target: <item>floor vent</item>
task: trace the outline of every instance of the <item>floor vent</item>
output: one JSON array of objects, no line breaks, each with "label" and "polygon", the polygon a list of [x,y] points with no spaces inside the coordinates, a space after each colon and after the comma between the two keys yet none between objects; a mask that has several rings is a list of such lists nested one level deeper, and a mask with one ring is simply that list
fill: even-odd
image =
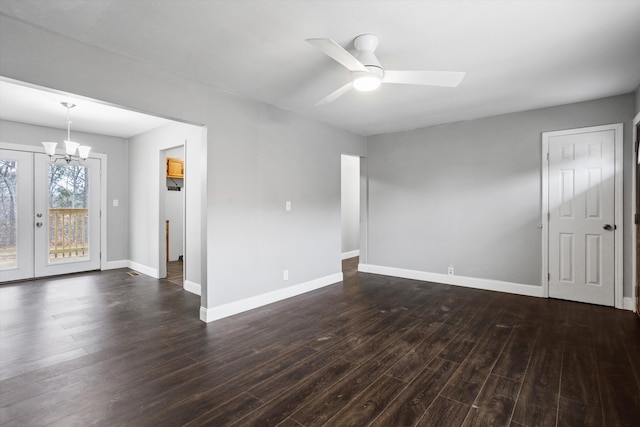
[{"label": "floor vent", "polygon": [[131,271],[127,273],[130,276],[138,276],[141,274],[135,271]]}]

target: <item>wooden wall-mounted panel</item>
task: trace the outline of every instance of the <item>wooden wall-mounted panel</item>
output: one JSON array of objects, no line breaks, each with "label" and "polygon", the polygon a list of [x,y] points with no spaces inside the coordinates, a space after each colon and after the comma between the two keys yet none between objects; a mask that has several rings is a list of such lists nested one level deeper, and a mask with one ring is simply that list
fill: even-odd
[{"label": "wooden wall-mounted panel", "polygon": [[177,178],[184,179],[184,160],[175,158],[167,157],[167,171],[166,178]]}]

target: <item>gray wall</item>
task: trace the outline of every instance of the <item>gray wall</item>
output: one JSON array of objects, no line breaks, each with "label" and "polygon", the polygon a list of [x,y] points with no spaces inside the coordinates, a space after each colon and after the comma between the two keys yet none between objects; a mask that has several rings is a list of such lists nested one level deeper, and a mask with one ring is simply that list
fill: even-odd
[{"label": "gray wall", "polygon": [[352,252],[359,249],[360,215],[360,158],[343,154],[341,166],[341,205],[342,227],[342,253]]},{"label": "gray wall", "polygon": [[636,89],[635,96],[635,109],[636,113],[640,113],[640,86]]},{"label": "gray wall", "polygon": [[[74,139],[92,147],[92,152],[107,154],[107,210],[106,214],[107,222],[107,262],[128,260],[128,235],[127,230],[128,202],[127,171],[126,166],[128,162],[128,143],[126,139],[115,137],[71,131]],[[0,142],[35,146],[42,148],[41,141],[60,141],[60,143],[67,138],[66,130],[45,127],[7,121],[0,121]],[[119,207],[113,207],[113,199],[119,200]]]},{"label": "gray wall", "polygon": [[[445,274],[449,265],[454,265],[456,275],[534,285],[541,285],[541,234],[537,226],[541,221],[541,132],[623,122],[624,126],[624,206],[625,236],[631,236],[631,122],[634,112],[634,94],[628,94],[599,100],[498,116],[399,133],[375,136],[368,139],[369,180],[369,223],[368,264],[379,265]],[[631,238],[624,240],[625,257],[624,274],[624,296],[631,296]]]},{"label": "gray wall", "polygon": [[[210,306],[231,302],[332,275],[341,272],[341,236],[340,177],[341,153],[365,154],[366,138],[301,117],[277,108],[228,94],[212,98],[213,111],[208,131],[209,140],[208,191],[208,282],[215,295],[208,295]],[[285,201],[292,201],[292,211],[285,212]],[[289,281],[283,281],[283,270],[289,270]]]}]

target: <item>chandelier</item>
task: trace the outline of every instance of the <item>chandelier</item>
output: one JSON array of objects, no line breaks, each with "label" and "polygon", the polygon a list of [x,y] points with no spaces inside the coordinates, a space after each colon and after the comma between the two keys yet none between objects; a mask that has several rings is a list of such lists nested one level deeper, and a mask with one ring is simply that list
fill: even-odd
[{"label": "chandelier", "polygon": [[[70,133],[70,127],[71,123],[70,116],[70,109],[75,107],[75,104],[65,102],[60,103],[67,109],[66,121],[67,123],[67,138],[64,142],[65,144],[65,156],[56,156],[56,150],[57,142],[42,142],[46,153],[49,157],[51,162],[53,163],[63,158],[67,164],[74,161],[81,163],[88,158],[91,147],[80,144],[71,140]],[[78,154],[76,156],[76,150]]]}]

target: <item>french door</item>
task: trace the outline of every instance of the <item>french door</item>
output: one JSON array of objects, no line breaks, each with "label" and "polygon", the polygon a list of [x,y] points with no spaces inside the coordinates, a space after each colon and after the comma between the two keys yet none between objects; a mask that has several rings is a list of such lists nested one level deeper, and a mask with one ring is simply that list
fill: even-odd
[{"label": "french door", "polygon": [[59,162],[51,164],[47,155],[13,150],[0,150],[0,282],[94,270],[100,268],[100,159],[88,159],[81,164]]}]

